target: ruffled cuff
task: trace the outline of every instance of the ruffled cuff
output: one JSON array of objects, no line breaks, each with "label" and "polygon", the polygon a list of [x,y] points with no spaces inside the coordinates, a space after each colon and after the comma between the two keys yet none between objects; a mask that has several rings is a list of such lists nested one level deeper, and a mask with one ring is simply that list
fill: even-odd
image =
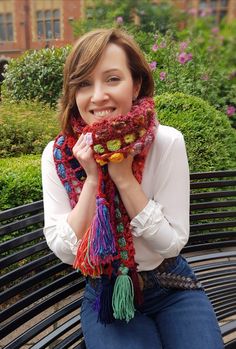
[{"label": "ruffled cuff", "polygon": [[76,256],[78,247],[82,239],[78,240],[76,235],[74,231],[71,227],[67,221],[68,214],[63,217],[63,219],[58,223],[57,228],[57,230],[60,237],[63,241],[69,248],[74,256],[75,254]]},{"label": "ruffled cuff", "polygon": [[143,234],[147,234],[149,229],[147,229],[151,227],[155,224],[156,229],[161,222],[161,221],[164,217],[162,211],[162,206],[158,203],[152,200],[149,200],[147,204],[141,212],[136,216],[132,219],[130,223],[132,227],[132,232],[135,237],[139,237],[143,235]]}]

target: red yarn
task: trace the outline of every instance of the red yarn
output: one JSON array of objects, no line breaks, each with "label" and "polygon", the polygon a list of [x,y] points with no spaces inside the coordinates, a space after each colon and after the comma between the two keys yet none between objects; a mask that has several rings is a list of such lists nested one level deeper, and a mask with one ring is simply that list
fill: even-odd
[{"label": "red yarn", "polygon": [[[79,198],[79,194],[86,178],[86,173],[82,167],[72,154],[72,149],[78,138],[83,132],[87,136],[89,144],[93,150],[94,158],[98,162],[99,172],[99,183],[97,193],[97,198],[104,198],[105,200],[98,200],[98,205],[106,205],[102,207],[97,207],[97,212],[90,227],[84,236],[79,246],[77,256],[74,263],[75,269],[79,268],[84,275],[88,275],[94,277],[105,275],[109,277],[118,275],[120,266],[127,267],[131,272],[131,276],[134,282],[135,289],[137,290],[138,284],[136,264],[134,258],[135,252],[130,225],[130,219],[125,208],[118,191],[108,173],[107,165],[103,166],[107,162],[121,159],[127,157],[131,153],[134,157],[132,168],[133,172],[138,182],[141,183],[146,156],[153,141],[157,124],[154,109],[154,101],[150,98],[143,98],[136,103],[128,114],[106,119],[84,127],[84,123],[80,117],[72,119],[72,126],[76,136],[59,134],[56,139],[54,145],[54,159],[56,166],[57,172],[68,194],[72,208],[75,206]],[[115,238],[115,243],[116,251],[109,255],[105,255],[106,251],[109,246],[99,245],[102,241],[99,241],[101,235],[108,241]],[[90,248],[92,244],[96,244],[97,248],[102,253],[96,258],[91,258],[91,254],[95,250]],[[101,234],[103,228],[107,230],[106,234]],[[94,230],[91,236],[91,230],[97,228],[96,235]],[[100,216],[98,225],[97,217],[98,211]],[[140,295],[135,294],[139,300]],[[108,220],[104,225],[104,220]],[[95,261],[99,261],[98,265]]]}]

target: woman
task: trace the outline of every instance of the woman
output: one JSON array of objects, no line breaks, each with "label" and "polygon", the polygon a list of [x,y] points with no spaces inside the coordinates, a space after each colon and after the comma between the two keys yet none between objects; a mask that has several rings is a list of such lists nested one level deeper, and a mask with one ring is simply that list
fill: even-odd
[{"label": "woman", "polygon": [[179,349],[223,349],[223,344],[214,311],[199,282],[184,258],[179,253],[188,240],[189,232],[189,173],[184,140],[180,132],[170,127],[159,125],[155,118],[153,96],[154,85],[149,67],[142,53],[133,40],[125,33],[116,29],[105,29],[90,32],[78,40],[65,64],[63,96],[61,102],[61,115],[62,132],[45,148],[42,159],[45,223],[44,230],[48,245],[63,262],[72,264],[86,276],[87,282],[81,312],[81,320],[87,348],[118,349],[123,345],[128,349],[158,348]]}]

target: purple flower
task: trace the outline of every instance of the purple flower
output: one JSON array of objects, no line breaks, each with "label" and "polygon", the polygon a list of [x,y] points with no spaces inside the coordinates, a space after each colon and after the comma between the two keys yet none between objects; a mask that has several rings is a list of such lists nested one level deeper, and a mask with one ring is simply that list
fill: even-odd
[{"label": "purple flower", "polygon": [[233,106],[229,105],[228,107],[227,105],[227,111],[226,112],[229,117],[234,115],[236,111],[236,108]]},{"label": "purple flower", "polygon": [[152,49],[155,53],[158,49],[158,45],[156,43],[152,46]]},{"label": "purple flower", "polygon": [[162,81],[166,79],[166,72],[160,72],[160,80]]},{"label": "purple flower", "polygon": [[186,42],[181,42],[179,45],[180,50],[181,52],[185,50],[188,46],[188,43]]},{"label": "purple flower", "polygon": [[124,21],[122,16],[118,16],[116,19],[117,24],[123,24]]},{"label": "purple flower", "polygon": [[156,69],[157,63],[158,62],[154,61],[150,63],[149,66],[152,71]]}]

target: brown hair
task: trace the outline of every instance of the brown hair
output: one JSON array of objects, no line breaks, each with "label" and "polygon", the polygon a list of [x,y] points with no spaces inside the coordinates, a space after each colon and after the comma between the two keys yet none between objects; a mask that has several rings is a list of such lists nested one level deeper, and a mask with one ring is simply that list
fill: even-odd
[{"label": "brown hair", "polygon": [[145,59],[143,53],[133,39],[125,32],[119,29],[99,29],[87,33],[78,40],[75,44],[65,63],[64,72],[63,93],[60,102],[60,116],[62,131],[65,132],[72,133],[70,122],[71,115],[72,116],[80,115],[76,104],[75,97],[79,83],[85,79],[93,70],[100,59],[104,51],[109,43],[113,43],[124,49],[126,53],[128,65],[133,79],[135,81],[141,82],[141,86],[138,97],[139,98],[147,96],[152,97],[154,92],[154,83],[151,71],[148,64]]}]

